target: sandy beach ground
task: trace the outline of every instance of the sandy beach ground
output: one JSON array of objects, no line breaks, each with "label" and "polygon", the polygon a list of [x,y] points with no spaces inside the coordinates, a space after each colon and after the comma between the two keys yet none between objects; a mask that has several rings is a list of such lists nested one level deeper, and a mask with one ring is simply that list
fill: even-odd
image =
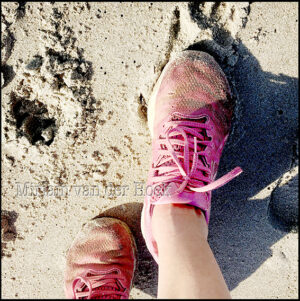
[{"label": "sandy beach ground", "polygon": [[129,224],[137,239],[139,264],[131,294],[131,298],[155,298],[157,287],[157,266],[146,248],[140,233],[140,215],[149,163],[151,140],[147,126],[147,106],[152,89],[164,66],[172,55],[187,48],[206,51],[214,55],[228,76],[237,99],[236,113],[232,132],[220,163],[219,177],[239,165],[245,170],[241,176],[213,193],[212,211],[209,240],[231,292],[233,298],[297,298],[298,292],[298,194],[298,4],[290,2],[195,3],[167,2],[160,3],[32,2],[1,2],[1,97],[2,197],[1,225],[2,239],[2,298],[63,298],[63,275],[66,251],[83,223],[100,214],[120,217]]}]

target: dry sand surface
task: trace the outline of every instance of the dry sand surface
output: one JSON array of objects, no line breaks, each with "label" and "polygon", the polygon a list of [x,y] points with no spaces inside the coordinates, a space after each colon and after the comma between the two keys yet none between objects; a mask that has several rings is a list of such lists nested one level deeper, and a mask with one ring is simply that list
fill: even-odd
[{"label": "dry sand surface", "polygon": [[298,234],[295,225],[298,220],[298,148],[297,139],[298,115],[298,4],[289,2],[215,3],[165,3],[1,2],[1,34],[2,200],[2,298],[63,298],[63,274],[66,251],[83,223],[100,214],[116,216],[128,222],[136,237],[139,249],[139,263],[131,295],[134,298],[155,298],[157,288],[157,267],[147,250],[141,237],[139,219],[148,169],[151,141],[147,127],[146,112],[150,93],[164,66],[173,54],[186,48],[204,50],[213,54],[222,66],[231,82],[237,98],[236,116],[233,131],[221,162],[219,177],[239,164],[245,171],[240,177],[214,193],[209,240],[234,298],[296,298],[298,294]]}]

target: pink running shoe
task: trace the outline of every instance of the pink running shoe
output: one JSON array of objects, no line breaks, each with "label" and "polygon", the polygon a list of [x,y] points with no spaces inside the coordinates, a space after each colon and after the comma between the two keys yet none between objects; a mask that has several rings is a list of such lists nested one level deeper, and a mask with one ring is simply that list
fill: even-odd
[{"label": "pink running shoe", "polygon": [[185,51],[170,60],[165,67],[155,87],[148,106],[148,124],[152,137],[152,156],[141,222],[142,231],[148,249],[158,263],[158,254],[155,241],[152,235],[151,221],[154,205],[172,203],[188,204],[198,207],[204,212],[207,223],[209,223],[211,200],[211,191],[225,184],[241,173],[242,169],[238,167],[219,179],[215,180],[222,151],[229,134],[234,103],[228,82],[222,70],[213,58],[207,53],[196,51]]},{"label": "pink running shoe", "polygon": [[136,247],[134,239],[127,225],[119,219],[102,217],[93,220],[87,223],[74,241],[67,254],[67,261],[65,275],[65,293],[67,298],[72,299],[128,299],[133,279],[134,272],[136,264]]}]

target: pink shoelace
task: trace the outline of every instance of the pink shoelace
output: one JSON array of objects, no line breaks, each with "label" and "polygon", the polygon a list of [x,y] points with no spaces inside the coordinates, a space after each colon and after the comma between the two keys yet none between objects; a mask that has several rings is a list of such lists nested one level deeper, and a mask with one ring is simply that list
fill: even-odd
[{"label": "pink shoelace", "polygon": [[[164,126],[166,129],[163,135],[156,141],[159,156],[154,166],[154,175],[152,179],[153,184],[160,183],[179,183],[180,185],[174,193],[180,193],[187,188],[192,191],[199,192],[205,192],[213,190],[222,186],[238,176],[242,171],[241,167],[237,167],[222,177],[215,181],[211,182],[210,176],[213,168],[209,168],[205,157],[210,155],[209,146],[213,144],[213,139],[207,136],[206,131],[210,127],[206,123],[207,117],[203,122],[175,120],[167,122]],[[181,135],[184,139],[178,139]],[[193,148],[193,152],[189,151]],[[184,151],[182,153],[182,147]]]},{"label": "pink shoelace", "polygon": [[122,287],[119,281],[122,280],[126,280],[121,276],[121,272],[116,270],[112,270],[106,273],[97,272],[96,275],[89,273],[88,272],[86,277],[80,276],[74,279],[73,284],[73,289],[74,299],[91,299],[93,295],[93,299],[115,299],[128,298],[128,294],[126,289],[121,290]]}]

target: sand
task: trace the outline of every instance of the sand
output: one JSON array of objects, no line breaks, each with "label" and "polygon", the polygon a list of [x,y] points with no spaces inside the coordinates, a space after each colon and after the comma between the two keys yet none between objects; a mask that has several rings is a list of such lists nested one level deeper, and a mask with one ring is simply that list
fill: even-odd
[{"label": "sand", "polygon": [[206,3],[202,4],[171,2],[162,3],[2,2],[1,68],[2,166],[2,298],[63,298],[63,275],[66,251],[83,223],[99,214],[116,216],[128,222],[136,237],[139,249],[139,265],[131,294],[132,298],[155,298],[157,288],[157,267],[146,248],[140,233],[139,220],[149,163],[151,140],[147,126],[147,106],[152,89],[168,59],[177,52],[186,49],[204,50],[214,55],[228,76],[237,100],[233,130],[221,161],[219,177],[239,164],[245,171],[240,177],[214,193],[209,240],[234,298],[296,298],[298,294],[298,203],[297,199],[298,191],[298,3]]}]

